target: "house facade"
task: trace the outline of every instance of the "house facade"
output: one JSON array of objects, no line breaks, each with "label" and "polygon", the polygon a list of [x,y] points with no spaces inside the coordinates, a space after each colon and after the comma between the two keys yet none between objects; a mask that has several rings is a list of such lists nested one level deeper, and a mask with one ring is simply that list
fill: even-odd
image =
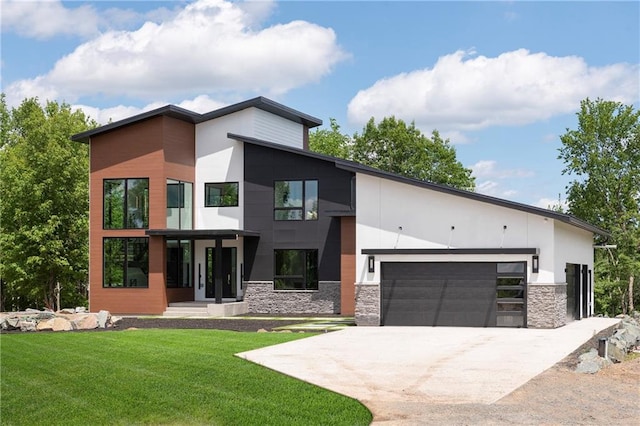
[{"label": "house facade", "polygon": [[233,312],[285,314],[338,314],[355,317],[357,325],[434,325],[532,327],[552,328],[593,314],[593,235],[604,231],[568,215],[399,176],[307,150],[309,129],[321,125],[321,120],[261,97],[201,115],[171,105],[75,135],[72,139],[90,145],[90,309],[123,314],[161,314],[174,303],[201,302],[219,306],[235,306]]}]

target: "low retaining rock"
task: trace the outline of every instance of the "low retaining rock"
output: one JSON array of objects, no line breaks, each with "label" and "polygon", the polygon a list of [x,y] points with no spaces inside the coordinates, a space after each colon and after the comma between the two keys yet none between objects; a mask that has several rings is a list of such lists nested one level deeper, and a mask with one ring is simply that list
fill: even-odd
[{"label": "low retaining rock", "polygon": [[635,312],[633,316],[625,315],[617,316],[622,320],[615,332],[607,339],[606,346],[606,357],[599,357],[597,350],[593,349],[589,352],[584,354],[579,357],[580,361],[575,372],[586,373],[595,373],[612,362],[616,363],[623,362],[630,352],[640,350],[640,313]]},{"label": "low retaining rock", "polygon": [[114,327],[121,318],[117,317],[112,317],[108,311],[101,311],[97,313],[88,313],[84,307],[74,309],[70,308],[63,309],[57,312],[46,310],[41,311],[34,309],[28,309],[23,312],[4,313],[0,313],[0,331],[56,331],[89,330],[100,328],[104,329]]}]

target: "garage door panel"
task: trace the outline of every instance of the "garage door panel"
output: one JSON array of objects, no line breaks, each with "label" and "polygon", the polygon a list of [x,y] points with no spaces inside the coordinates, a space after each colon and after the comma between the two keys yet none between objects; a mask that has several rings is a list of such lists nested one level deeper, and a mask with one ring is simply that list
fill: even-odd
[{"label": "garage door panel", "polygon": [[398,262],[382,264],[383,325],[392,325],[496,326],[496,263],[432,263]]}]

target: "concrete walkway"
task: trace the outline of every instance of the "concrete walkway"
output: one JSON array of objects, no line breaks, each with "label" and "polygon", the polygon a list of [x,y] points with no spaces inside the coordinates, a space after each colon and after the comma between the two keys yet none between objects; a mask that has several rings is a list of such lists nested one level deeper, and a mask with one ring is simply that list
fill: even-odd
[{"label": "concrete walkway", "polygon": [[416,402],[424,404],[442,403],[451,404],[477,403],[490,404],[502,398],[561,360],[600,331],[619,323],[619,319],[589,318],[553,330],[529,329],[438,327],[354,327],[283,344],[238,354],[238,356],[277,371],[357,399],[375,412],[375,406]]}]

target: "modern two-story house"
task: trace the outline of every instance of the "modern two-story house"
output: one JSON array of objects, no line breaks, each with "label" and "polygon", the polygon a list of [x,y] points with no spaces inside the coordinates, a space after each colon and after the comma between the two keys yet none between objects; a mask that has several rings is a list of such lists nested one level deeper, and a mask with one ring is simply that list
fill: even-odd
[{"label": "modern two-story house", "polygon": [[357,325],[411,325],[555,327],[593,314],[593,236],[607,232],[568,215],[427,182],[411,179],[308,151],[308,130],[321,124],[320,120],[260,96],[203,115],[170,105],[75,135],[71,139],[90,145],[90,309],[123,314],[161,314],[174,303],[195,302],[230,308],[211,312],[286,314],[290,313],[355,315]]}]

